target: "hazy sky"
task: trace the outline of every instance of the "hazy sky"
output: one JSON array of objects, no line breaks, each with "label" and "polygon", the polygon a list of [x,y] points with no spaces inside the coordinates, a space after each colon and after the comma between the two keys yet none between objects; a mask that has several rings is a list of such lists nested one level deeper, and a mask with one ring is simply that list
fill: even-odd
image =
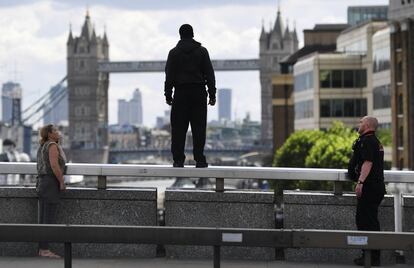
[{"label": "hazy sky", "polygon": [[[17,80],[23,86],[23,109],[31,104],[66,75],[66,42],[70,23],[75,36],[79,35],[87,6],[98,35],[102,35],[105,25],[110,45],[110,59],[114,61],[139,60],[165,60],[168,52],[178,41],[178,29],[181,24],[188,23],[194,25],[195,39],[201,42],[209,51],[212,59],[258,58],[259,50],[259,37],[263,20],[266,30],[274,23],[278,4],[276,0],[205,0],[201,1],[183,0],[154,0],[82,1],[78,0],[46,1],[16,0],[12,1],[0,0],[0,84],[10,80]],[[109,123],[117,123],[117,100],[121,98],[130,99],[135,88],[142,90],[143,99],[144,124],[152,127],[155,123],[155,117],[163,114],[168,107],[164,101],[163,92],[164,74],[114,74],[110,75],[109,102]],[[284,22],[292,28],[295,21],[301,44],[303,39],[302,30],[312,28],[315,23],[346,23],[347,5],[372,5],[387,4],[389,0],[284,0],[281,4],[281,11]],[[233,88],[233,101],[232,114],[242,119],[248,111],[254,120],[260,120],[260,91],[259,72],[216,72],[217,88]],[[217,107],[209,107],[209,120],[217,118]]]}]

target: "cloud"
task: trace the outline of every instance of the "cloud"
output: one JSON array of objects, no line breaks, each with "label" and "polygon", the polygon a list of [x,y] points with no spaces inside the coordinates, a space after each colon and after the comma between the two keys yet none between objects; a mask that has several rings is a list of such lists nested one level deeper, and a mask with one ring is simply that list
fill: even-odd
[{"label": "cloud", "polygon": [[[110,44],[110,60],[163,60],[178,40],[178,27],[184,23],[193,24],[195,31],[195,38],[208,48],[212,59],[234,58],[258,58],[258,40],[263,18],[267,29],[275,20],[277,8],[274,0],[247,1],[243,0],[192,1],[188,0],[174,1],[107,1],[88,1],[90,13],[98,35],[102,35],[105,24]],[[84,20],[86,1],[66,1],[0,1],[0,33],[1,37],[0,42],[0,82],[15,78],[11,72],[16,65],[21,75],[21,81],[24,91],[23,106],[26,107],[63,77],[66,71],[66,40],[70,22],[74,33],[78,35]],[[154,125],[156,116],[162,115],[166,108],[163,97],[163,74],[111,74],[110,91],[110,123],[117,122],[117,98],[130,98],[134,89],[138,87],[143,90],[144,116],[144,124]],[[299,38],[303,40],[302,29],[313,28],[315,23],[328,22],[346,22],[346,9],[348,5],[376,4],[387,4],[387,0],[357,0],[337,1],[316,0],[310,1],[290,0],[282,2],[282,15],[284,19],[288,18],[291,30],[295,19]],[[217,87],[233,88],[233,115],[237,106],[237,114],[241,117],[250,110],[253,119],[260,120],[260,85],[258,72],[217,72]],[[210,108],[210,118],[217,118],[216,108]]]}]

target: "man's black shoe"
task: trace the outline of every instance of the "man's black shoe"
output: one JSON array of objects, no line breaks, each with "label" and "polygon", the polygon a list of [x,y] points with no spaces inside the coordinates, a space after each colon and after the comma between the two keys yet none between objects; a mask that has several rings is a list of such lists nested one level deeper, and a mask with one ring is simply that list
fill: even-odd
[{"label": "man's black shoe", "polygon": [[[361,256],[361,257],[354,259],[354,264],[358,266],[365,266],[364,256]],[[376,267],[380,266],[380,261],[377,259],[372,259],[371,262],[371,266],[375,266]]]},{"label": "man's black shoe", "polygon": [[196,166],[196,168],[207,168],[208,167],[208,163],[204,162],[205,163],[198,163],[197,161]]},{"label": "man's black shoe", "polygon": [[179,168],[183,168],[184,166],[184,164],[182,163],[178,163],[174,162],[173,165],[173,167]]}]

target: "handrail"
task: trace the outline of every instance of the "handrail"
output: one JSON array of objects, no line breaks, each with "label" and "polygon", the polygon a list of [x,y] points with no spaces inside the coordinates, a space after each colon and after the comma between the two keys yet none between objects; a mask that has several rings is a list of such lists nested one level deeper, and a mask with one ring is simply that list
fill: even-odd
[{"label": "handrail", "polygon": [[0,242],[37,242],[44,241],[65,243],[65,268],[72,268],[72,243],[116,243],[184,245],[201,245],[214,247],[214,268],[220,267],[220,246],[227,246],[297,248],[332,248],[355,249],[365,249],[365,255],[366,267],[370,267],[370,250],[377,249],[406,250],[414,250],[414,233],[377,232],[363,231],[328,230],[264,229],[228,228],[194,227],[130,226],[84,225],[70,225],[20,224],[0,224]]},{"label": "handrail", "polygon": [[[115,164],[89,164],[67,163],[67,175],[113,176],[157,177],[183,177],[241,179],[256,179],[279,180],[302,180],[325,181],[331,181],[340,182],[347,181],[347,170],[343,169],[296,168],[262,167],[211,166],[207,168],[195,168],[191,165],[184,168],[174,168],[169,165],[137,165]],[[0,174],[37,174],[36,163],[23,163],[19,162],[13,163],[8,162],[4,163],[0,163]],[[414,171],[388,171],[385,172],[385,182],[404,183],[414,183]]]}]

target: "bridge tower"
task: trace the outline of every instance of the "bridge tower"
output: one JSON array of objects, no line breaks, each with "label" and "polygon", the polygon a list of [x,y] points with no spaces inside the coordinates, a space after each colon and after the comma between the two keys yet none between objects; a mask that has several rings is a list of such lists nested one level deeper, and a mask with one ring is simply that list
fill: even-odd
[{"label": "bridge tower", "polygon": [[284,29],[280,8],[278,8],[276,20],[273,27],[269,29],[268,33],[263,24],[259,42],[260,46],[259,50],[260,64],[261,99],[261,103],[262,143],[268,148],[273,148],[273,118],[272,95],[273,91],[272,84],[272,77],[280,73],[280,67],[279,63],[286,57],[292,54],[298,50],[298,42],[296,30],[290,31],[288,25]]},{"label": "bridge tower", "polygon": [[71,28],[67,42],[67,76],[69,111],[69,128],[70,150],[68,156],[73,162],[94,163],[106,163],[108,158],[108,96],[109,74],[98,72],[98,61],[104,60],[109,61],[109,44],[107,38],[106,33],[101,37],[96,35],[94,27],[91,22],[88,10],[79,37],[73,37]]}]

